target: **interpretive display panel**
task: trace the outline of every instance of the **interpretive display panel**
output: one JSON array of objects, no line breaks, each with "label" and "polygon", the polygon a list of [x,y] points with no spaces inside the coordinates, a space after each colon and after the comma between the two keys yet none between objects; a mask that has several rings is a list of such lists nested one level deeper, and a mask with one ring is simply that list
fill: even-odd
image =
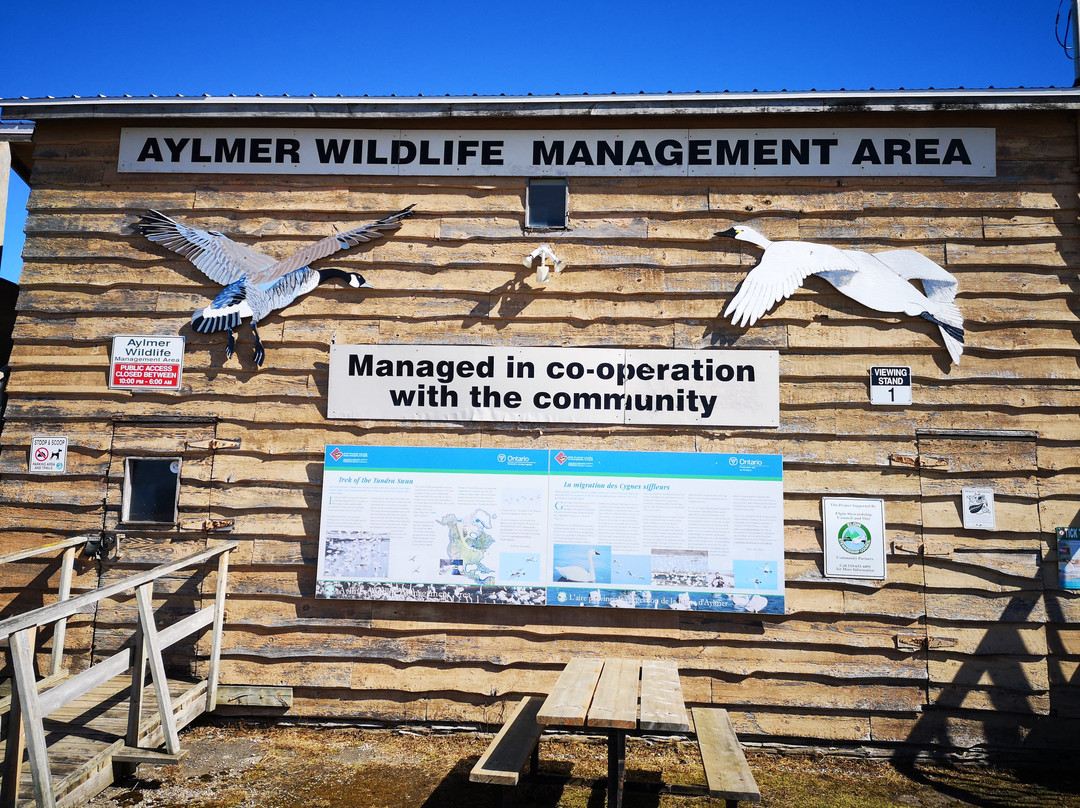
[{"label": "interpretive display panel", "polygon": [[326,447],[316,595],[323,598],[581,606],[782,613],[784,609],[782,483],[781,456],[560,450],[465,449],[331,445]]}]

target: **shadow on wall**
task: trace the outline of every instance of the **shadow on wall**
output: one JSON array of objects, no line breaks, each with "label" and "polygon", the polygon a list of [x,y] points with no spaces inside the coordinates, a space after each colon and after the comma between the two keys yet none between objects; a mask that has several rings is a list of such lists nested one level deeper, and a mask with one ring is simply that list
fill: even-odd
[{"label": "shadow on wall", "polygon": [[18,293],[18,285],[5,279],[0,279],[0,431],[2,431],[4,412],[6,408],[6,386],[10,371],[8,364],[13,345],[12,336],[16,313],[16,304]]}]

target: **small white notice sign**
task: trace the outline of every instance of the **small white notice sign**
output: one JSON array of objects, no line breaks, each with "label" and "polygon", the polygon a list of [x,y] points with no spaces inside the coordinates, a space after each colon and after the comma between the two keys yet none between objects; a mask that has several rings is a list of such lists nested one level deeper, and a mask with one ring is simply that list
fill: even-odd
[{"label": "small white notice sign", "polygon": [[68,440],[67,436],[32,436],[29,460],[29,473],[61,474],[66,471]]},{"label": "small white notice sign", "polygon": [[996,524],[994,494],[993,490],[985,488],[963,488],[962,493],[962,506],[963,524],[965,529],[996,530]]},{"label": "small white notice sign", "polygon": [[870,403],[876,405],[890,405],[895,406],[912,404],[912,383],[910,367],[870,367]]},{"label": "small white notice sign", "polygon": [[886,574],[884,503],[882,499],[822,498],[822,506],[824,527],[825,577],[885,580]]},{"label": "small white notice sign", "polygon": [[113,340],[109,381],[109,389],[150,390],[179,390],[181,386],[185,341],[184,337],[145,335],[116,335]]}]

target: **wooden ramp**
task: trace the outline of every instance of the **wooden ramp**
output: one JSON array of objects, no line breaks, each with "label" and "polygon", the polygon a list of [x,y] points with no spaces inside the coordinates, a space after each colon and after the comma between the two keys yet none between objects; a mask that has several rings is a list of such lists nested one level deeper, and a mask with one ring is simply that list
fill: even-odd
[{"label": "wooden ramp", "polygon": [[[0,622],[0,640],[7,638],[13,685],[7,712],[0,808],[37,805],[41,808],[68,808],[84,804],[112,782],[114,766],[147,762],[178,762],[183,755],[177,731],[215,706],[229,554],[236,544],[232,542],[155,568],[91,592]],[[94,607],[98,601],[132,590],[138,607],[138,626],[130,641],[111,656],[72,676],[51,675],[39,679],[34,668],[37,629]],[[200,565],[217,557],[217,587],[213,604],[161,628],[153,607],[153,582],[182,568]],[[213,629],[208,678],[200,683],[167,678],[162,655],[163,650],[206,628]],[[165,751],[154,751],[163,743]]]},{"label": "wooden ramp", "polygon": [[[60,808],[81,806],[114,782],[114,765],[154,762],[159,763],[176,762],[184,756],[154,751],[165,741],[155,695],[148,691],[139,725],[138,748],[129,747],[127,739],[131,677],[124,675],[109,681],[52,714],[43,723],[55,804]],[[194,683],[170,680],[169,687],[177,729],[185,727],[206,711],[207,682]],[[37,805],[32,772],[24,766],[21,776],[16,805],[23,808]]]}]

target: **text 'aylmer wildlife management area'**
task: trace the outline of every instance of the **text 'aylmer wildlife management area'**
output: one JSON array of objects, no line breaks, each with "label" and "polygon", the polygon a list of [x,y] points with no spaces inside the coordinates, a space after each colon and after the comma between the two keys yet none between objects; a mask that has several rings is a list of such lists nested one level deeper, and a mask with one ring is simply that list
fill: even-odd
[{"label": "text 'aylmer wildlife management area'", "polygon": [[777,351],[577,348],[462,346],[415,346],[335,345],[331,346],[328,417],[352,419],[578,423],[775,427],[779,425],[779,355]]}]

